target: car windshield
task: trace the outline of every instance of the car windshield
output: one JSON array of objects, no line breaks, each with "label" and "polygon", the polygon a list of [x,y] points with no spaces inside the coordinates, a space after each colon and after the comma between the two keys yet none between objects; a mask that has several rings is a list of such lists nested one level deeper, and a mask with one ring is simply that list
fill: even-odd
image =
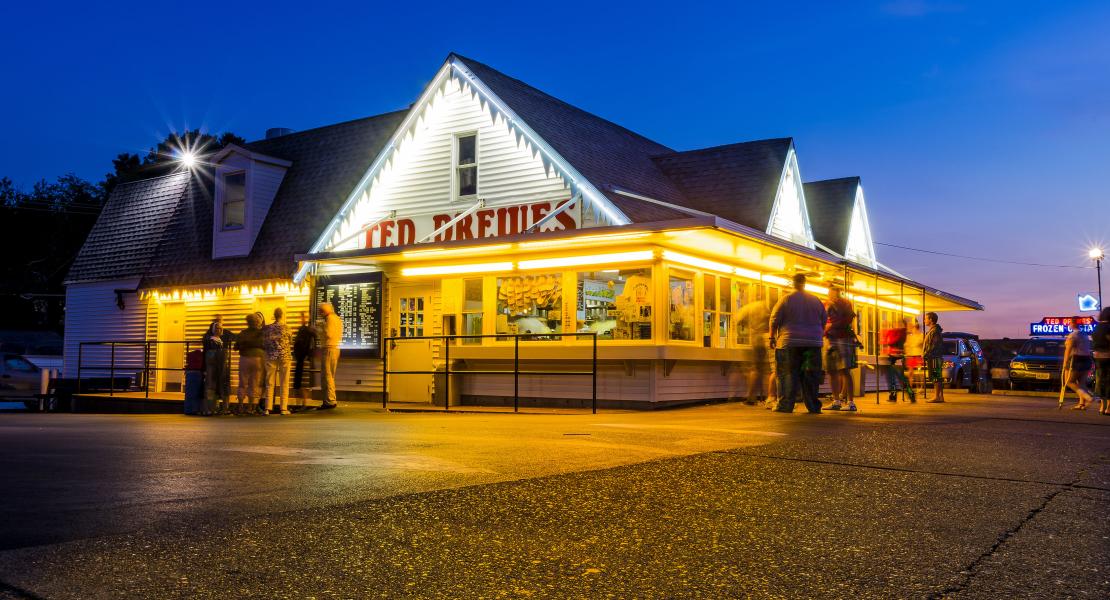
[{"label": "car windshield", "polygon": [[1063,340],[1029,340],[1023,346],[1019,354],[1024,355],[1057,357],[1062,355],[1064,347]]},{"label": "car windshield", "polygon": [[944,349],[943,353],[946,355],[951,355],[953,356],[958,354],[958,340],[951,339],[943,340]]}]

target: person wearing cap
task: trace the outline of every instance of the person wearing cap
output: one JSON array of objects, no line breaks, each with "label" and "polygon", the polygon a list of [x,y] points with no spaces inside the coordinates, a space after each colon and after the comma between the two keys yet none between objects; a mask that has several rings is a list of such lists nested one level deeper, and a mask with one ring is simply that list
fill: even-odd
[{"label": "person wearing cap", "polygon": [[821,413],[821,404],[816,395],[823,376],[821,350],[823,343],[824,329],[828,316],[825,307],[817,297],[805,291],[806,279],[804,274],[798,273],[793,278],[794,291],[783,296],[772,310],[769,325],[771,346],[775,349],[776,371],[779,381],[779,396],[777,412],[792,412],[799,394],[811,415]]},{"label": "person wearing cap", "polygon": [[335,375],[340,355],[340,344],[343,332],[343,326],[342,319],[336,314],[333,304],[324,301],[319,307],[321,318],[320,336],[322,360],[322,388],[323,396],[320,410],[333,409],[337,407],[335,380]]}]

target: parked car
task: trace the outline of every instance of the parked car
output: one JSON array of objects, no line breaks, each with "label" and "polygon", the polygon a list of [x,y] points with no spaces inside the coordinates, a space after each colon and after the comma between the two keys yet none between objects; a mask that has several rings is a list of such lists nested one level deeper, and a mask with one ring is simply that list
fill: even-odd
[{"label": "parked car", "polygon": [[1044,337],[1034,337],[1026,341],[1010,363],[1009,379],[1011,390],[1059,389],[1061,382],[1061,374],[1065,342],[1064,338]]},{"label": "parked car", "polygon": [[944,348],[943,365],[944,382],[951,388],[963,387],[972,392],[987,391],[990,385],[990,365],[979,343],[977,335],[963,332],[944,332],[943,337]]},{"label": "parked car", "polygon": [[5,353],[0,355],[0,398],[25,401],[34,397],[39,391],[41,374],[41,369],[23,356],[18,354]]}]

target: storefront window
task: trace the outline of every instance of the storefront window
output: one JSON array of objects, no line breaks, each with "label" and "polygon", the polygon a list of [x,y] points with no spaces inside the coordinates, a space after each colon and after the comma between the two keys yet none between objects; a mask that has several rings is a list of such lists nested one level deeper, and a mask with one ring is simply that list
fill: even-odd
[{"label": "storefront window", "polygon": [[731,291],[732,287],[727,279],[722,279],[718,286],[720,296],[718,305],[719,309],[718,334],[718,347],[728,347],[728,341],[730,321]]},{"label": "storefront window", "polygon": [[694,281],[692,276],[682,276],[672,273],[669,277],[669,336],[670,340],[694,341],[695,327]]},{"label": "storefront window", "polygon": [[581,272],[577,274],[577,305],[576,320],[577,332],[596,332],[599,339],[614,340],[651,340],[652,304],[651,272],[649,268],[640,269]]},{"label": "storefront window", "polygon": [[[462,334],[467,335],[481,335],[483,331],[483,279],[469,279],[464,281],[464,289],[462,309],[463,329]],[[481,338],[463,338],[462,343],[467,344],[479,345],[483,342]]]},{"label": "storefront window", "polygon": [[[528,275],[498,278],[497,311],[496,332],[500,334],[545,334],[562,332],[561,310],[562,306],[562,275],[558,273],[550,274]],[[524,338],[524,341],[557,340],[562,338],[537,335],[532,337]]]},{"label": "storefront window", "polygon": [[715,330],[716,320],[716,277],[706,273],[703,277],[703,325],[702,329],[703,343],[704,347],[711,347],[713,344],[713,335]]}]

